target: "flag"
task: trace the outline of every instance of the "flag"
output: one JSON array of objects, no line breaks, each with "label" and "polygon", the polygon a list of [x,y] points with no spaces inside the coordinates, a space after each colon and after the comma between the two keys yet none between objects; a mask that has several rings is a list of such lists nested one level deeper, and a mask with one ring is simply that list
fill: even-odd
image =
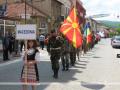
[{"label": "flag", "polygon": [[87,22],[84,29],[84,35],[86,36],[87,40],[87,44],[90,43],[91,43],[92,39],[92,34],[90,28],[90,24],[91,23]]},{"label": "flag", "polygon": [[72,43],[75,48],[77,48],[81,46],[82,44],[82,36],[79,23],[79,20],[77,16],[76,8],[74,7],[73,7],[70,12],[68,16],[64,21],[60,28],[60,32],[66,37],[67,37],[68,40]]}]

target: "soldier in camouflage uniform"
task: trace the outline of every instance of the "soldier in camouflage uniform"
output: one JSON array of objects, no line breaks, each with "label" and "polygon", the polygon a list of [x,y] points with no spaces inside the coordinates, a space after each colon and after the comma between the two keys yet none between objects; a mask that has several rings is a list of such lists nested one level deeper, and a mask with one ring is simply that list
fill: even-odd
[{"label": "soldier in camouflage uniform", "polygon": [[78,60],[79,61],[80,61],[80,57],[82,53],[82,47],[80,47],[76,49],[76,53]]},{"label": "soldier in camouflage uniform", "polygon": [[85,53],[86,55],[87,49],[87,41],[85,35],[83,38],[82,51],[83,49],[83,57]]},{"label": "soldier in camouflage uniform", "polygon": [[64,37],[63,36],[63,41],[62,52],[61,57],[63,69],[61,70],[66,71],[64,70],[68,71],[69,69],[69,64],[70,50],[70,45],[68,40]]},{"label": "soldier in camouflage uniform", "polygon": [[52,29],[51,34],[51,35],[48,42],[48,52],[49,52],[51,56],[50,57],[51,61],[52,69],[54,73],[53,77],[56,79],[58,78],[59,64],[59,62],[61,54],[61,49],[62,43],[60,39],[57,35],[54,29],[53,31]]},{"label": "soldier in camouflage uniform", "polygon": [[92,37],[91,42],[92,46],[91,44],[91,49],[93,49],[95,45],[95,35],[93,30],[92,32]]},{"label": "soldier in camouflage uniform", "polygon": [[70,46],[70,60],[71,66],[74,66],[76,61],[76,49],[71,43]]}]

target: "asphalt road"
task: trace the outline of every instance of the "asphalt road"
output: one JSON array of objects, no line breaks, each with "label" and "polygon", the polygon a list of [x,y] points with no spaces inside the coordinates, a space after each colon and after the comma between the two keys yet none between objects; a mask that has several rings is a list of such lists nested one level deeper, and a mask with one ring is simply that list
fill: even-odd
[{"label": "asphalt road", "polygon": [[[80,61],[77,61],[76,66],[70,68],[70,71],[64,72],[60,69],[59,78],[58,80],[53,79],[52,76],[52,72],[50,63],[49,56],[47,52],[41,50],[40,55],[40,61],[38,64],[39,73],[40,77],[40,82],[37,86],[37,90],[120,90],[120,59],[118,58],[116,58],[116,54],[119,53],[120,53],[120,49],[113,49],[110,45],[110,39],[104,39],[97,45],[96,45],[94,49],[86,54],[85,56],[82,56]],[[0,90],[22,90],[22,88],[19,78],[20,80],[20,76],[23,63],[21,58],[17,60],[12,61],[2,64],[0,64]]]}]

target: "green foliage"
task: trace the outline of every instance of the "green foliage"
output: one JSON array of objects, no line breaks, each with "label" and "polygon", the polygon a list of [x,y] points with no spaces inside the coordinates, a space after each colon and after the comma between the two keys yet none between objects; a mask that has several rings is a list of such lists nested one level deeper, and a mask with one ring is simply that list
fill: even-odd
[{"label": "green foliage", "polygon": [[112,32],[110,32],[109,35],[111,37],[116,36],[114,35],[118,35],[116,33]]},{"label": "green foliage", "polygon": [[120,28],[117,28],[116,30],[120,35]]}]

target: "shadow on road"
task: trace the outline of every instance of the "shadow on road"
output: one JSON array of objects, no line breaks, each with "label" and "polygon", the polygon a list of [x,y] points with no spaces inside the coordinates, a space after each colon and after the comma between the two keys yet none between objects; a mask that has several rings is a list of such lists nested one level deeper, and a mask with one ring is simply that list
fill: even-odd
[{"label": "shadow on road", "polygon": [[79,66],[75,66],[75,68],[87,69],[85,68],[87,67]]},{"label": "shadow on road", "polygon": [[100,90],[104,88],[106,86],[102,84],[94,84],[86,82],[81,82],[81,85],[86,88],[94,90]]},{"label": "shadow on road", "polygon": [[81,60],[78,62],[85,63],[89,63],[89,61],[85,60]]},{"label": "shadow on road", "polygon": [[[76,63],[77,65],[86,66],[88,64]],[[88,63],[87,60],[86,63]],[[83,61],[78,61],[81,62]]]},{"label": "shadow on road", "polygon": [[103,57],[96,56],[91,57],[94,58],[101,58]]},{"label": "shadow on road", "polygon": [[84,58],[89,59],[92,58],[101,58],[103,57],[95,56],[85,56],[80,58]]},{"label": "shadow on road", "polygon": [[[51,83],[66,83],[64,84],[71,82],[69,81],[74,81],[78,79],[73,76],[77,73],[81,73],[83,72],[79,70],[76,68],[81,68],[79,67],[74,67],[74,69],[72,68],[68,71],[62,71],[62,70],[60,67],[59,74],[59,79],[57,79],[57,80],[52,77],[53,73],[51,69],[51,66],[50,61],[41,61],[39,65],[38,64],[39,71],[40,75],[39,73],[40,77],[40,83],[44,84],[46,85],[42,85],[38,86],[39,88],[39,90],[43,90],[47,88]],[[83,69],[85,68],[87,67],[83,67]]]},{"label": "shadow on road", "polygon": [[52,77],[53,73],[51,69],[51,65],[49,61],[41,61],[39,65],[38,65],[40,76],[40,80],[41,84],[43,82],[49,83],[54,82],[62,82],[66,83],[72,80],[73,81],[78,79],[74,78],[74,75],[77,73],[82,73],[82,71],[80,71],[77,69],[71,69],[73,70],[69,69],[71,70],[64,72],[66,71],[62,71],[61,67],[59,71],[59,79],[56,80]]}]

